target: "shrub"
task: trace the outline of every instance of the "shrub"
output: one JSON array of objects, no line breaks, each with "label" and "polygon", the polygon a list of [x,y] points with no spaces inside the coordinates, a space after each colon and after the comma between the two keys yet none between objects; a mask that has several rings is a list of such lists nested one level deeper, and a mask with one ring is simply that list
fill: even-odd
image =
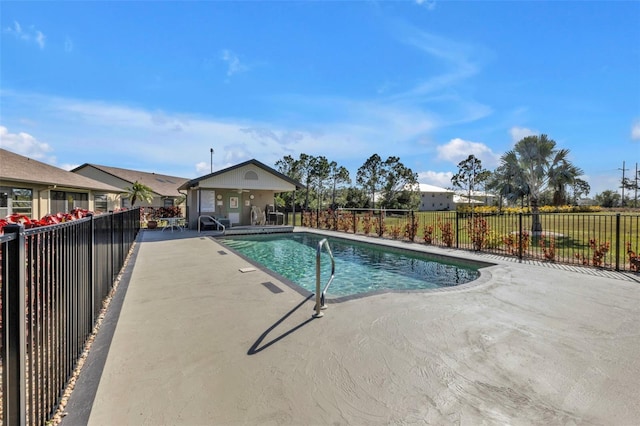
[{"label": "shrub", "polygon": [[631,242],[627,242],[626,244],[627,252],[629,258],[630,270],[635,271],[640,271],[640,256],[639,256],[632,250],[631,246]]},{"label": "shrub", "polygon": [[547,249],[546,243],[545,236],[546,235],[542,234],[540,239],[539,244],[543,252],[544,258],[549,261],[555,261],[556,254],[555,251],[555,238],[552,234],[549,239],[549,246]]},{"label": "shrub", "polygon": [[521,238],[517,238],[520,236],[516,233],[509,234],[503,237],[503,242],[507,247],[507,251],[512,255],[519,255],[521,250],[524,255],[528,250],[530,242],[530,236],[528,231],[523,231]]},{"label": "shrub", "polygon": [[414,216],[412,216],[409,222],[405,224],[404,235],[408,239],[413,242],[418,230],[418,218]]},{"label": "shrub", "polygon": [[485,247],[489,232],[490,232],[490,228],[487,222],[482,216],[476,216],[469,220],[467,224],[468,230],[474,249],[474,250],[479,251],[484,247]]},{"label": "shrub", "polygon": [[434,226],[425,224],[423,229],[424,235],[424,242],[427,244],[431,244],[433,243],[434,231]]},{"label": "shrub", "polygon": [[485,243],[485,247],[489,249],[495,249],[503,245],[503,238],[501,234],[494,230],[490,230],[487,236]]},{"label": "shrub", "polygon": [[398,239],[400,236],[402,227],[399,225],[395,225],[391,226],[391,235],[393,239]]},{"label": "shrub", "polygon": [[375,218],[372,218],[371,214],[367,213],[364,217],[361,217],[363,231],[365,235],[369,235],[370,232],[376,221]]},{"label": "shrub", "polygon": [[9,224],[21,224],[26,229],[52,225],[70,221],[82,218],[94,213],[85,209],[76,208],[67,213],[49,214],[40,219],[36,219],[30,218],[26,215],[14,214],[8,216],[4,219],[0,219],[0,234],[2,234],[2,229]]},{"label": "shrub", "polygon": [[[593,251],[591,259],[591,264],[596,267],[600,267],[604,266],[604,262],[606,255],[610,249],[610,243],[606,242],[598,244],[597,239],[589,239],[589,248]],[[590,262],[589,263],[589,258],[585,257],[578,253],[574,256],[581,261],[583,265],[588,266]]]},{"label": "shrub", "polygon": [[444,222],[438,217],[438,228],[440,229],[442,240],[448,248],[453,246],[454,236],[453,226],[450,221]]}]

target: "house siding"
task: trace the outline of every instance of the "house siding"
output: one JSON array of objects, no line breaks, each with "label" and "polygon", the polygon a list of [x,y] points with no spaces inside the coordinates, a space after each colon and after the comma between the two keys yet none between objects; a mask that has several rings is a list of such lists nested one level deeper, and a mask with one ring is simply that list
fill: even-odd
[{"label": "house siding", "polygon": [[[277,192],[285,192],[295,190],[295,185],[285,181],[259,167],[252,165],[248,165],[230,171],[226,173],[201,180],[199,183],[200,188],[244,189],[265,190],[269,190]],[[247,176],[252,176],[252,171],[258,179],[246,179]]]}]

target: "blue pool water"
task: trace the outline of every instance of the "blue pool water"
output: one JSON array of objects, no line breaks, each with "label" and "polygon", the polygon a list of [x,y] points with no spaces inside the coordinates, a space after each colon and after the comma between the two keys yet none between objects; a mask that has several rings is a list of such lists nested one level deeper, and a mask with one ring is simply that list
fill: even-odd
[{"label": "blue pool water", "polygon": [[[430,258],[423,254],[342,239],[327,238],[335,260],[335,278],[328,291],[327,296],[341,297],[381,290],[413,290],[430,289],[460,285],[474,280],[479,277],[478,265],[469,264],[452,258]],[[311,292],[315,292],[316,280],[316,248],[322,236],[304,233],[290,233],[286,234],[255,235],[223,238],[221,242],[244,256],[262,265]],[[331,260],[324,249],[321,256],[321,289],[330,278]]]}]

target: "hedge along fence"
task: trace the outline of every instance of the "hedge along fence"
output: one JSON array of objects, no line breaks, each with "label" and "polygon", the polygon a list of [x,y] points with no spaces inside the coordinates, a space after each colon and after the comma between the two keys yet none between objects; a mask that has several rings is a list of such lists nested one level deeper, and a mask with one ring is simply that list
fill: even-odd
[{"label": "hedge along fence", "polygon": [[303,226],[414,242],[443,247],[486,252],[504,256],[513,256],[523,259],[596,267],[620,271],[638,272],[640,268],[640,236],[640,215],[636,213],[552,213],[542,212],[538,214],[543,230],[540,234],[531,232],[534,215],[526,212],[500,213],[459,212],[455,211],[420,212],[403,210],[365,209],[339,209],[335,210],[303,212],[299,223]]},{"label": "hedge along fence", "polygon": [[4,235],[0,237],[0,274],[2,297],[2,338],[0,346],[2,357],[2,425],[43,425],[50,419],[58,406],[69,379],[84,348],[84,343],[91,333],[105,297],[109,294],[140,228],[140,212],[135,209],[96,216],[92,215],[47,226],[38,225],[26,230],[22,224],[9,223],[4,226]]}]

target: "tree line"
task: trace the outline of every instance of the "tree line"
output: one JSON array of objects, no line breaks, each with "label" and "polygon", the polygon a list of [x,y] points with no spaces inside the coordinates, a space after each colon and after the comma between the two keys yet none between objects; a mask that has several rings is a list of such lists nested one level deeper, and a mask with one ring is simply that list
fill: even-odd
[{"label": "tree line", "polygon": [[[494,171],[484,170],[480,159],[471,154],[458,164],[458,170],[451,180],[452,186],[464,191],[470,204],[476,191],[487,191],[499,197],[499,205],[528,205],[535,214],[542,205],[563,205],[573,203],[590,192],[590,185],[582,177],[583,171],[569,160],[570,150],[558,148],[556,142],[544,134],[525,137],[515,144],[514,148],[502,155],[499,166]],[[342,207],[354,208],[417,209],[420,203],[420,193],[418,187],[418,175],[402,163],[398,156],[390,156],[384,160],[377,154],[371,155],[358,169],[354,181],[345,167],[322,156],[313,156],[302,153],[297,159],[288,154],[274,164],[277,170],[281,173],[304,184],[306,188],[295,193],[281,194],[277,201],[281,207],[291,208],[295,204],[297,210],[321,209]],[[611,197],[606,190],[595,198]]]},{"label": "tree line", "polygon": [[358,186],[351,186],[352,180],[349,170],[322,156],[317,157],[302,153],[297,160],[289,155],[285,156],[275,164],[277,171],[304,184],[306,188],[294,194],[288,193],[281,194],[278,201],[281,206],[292,206],[294,203],[297,209],[320,209],[344,207],[351,208],[417,209],[419,203],[419,195],[414,189],[418,182],[418,175],[403,164],[397,156],[391,156],[384,160],[377,154],[373,154],[358,170],[355,179]]}]

